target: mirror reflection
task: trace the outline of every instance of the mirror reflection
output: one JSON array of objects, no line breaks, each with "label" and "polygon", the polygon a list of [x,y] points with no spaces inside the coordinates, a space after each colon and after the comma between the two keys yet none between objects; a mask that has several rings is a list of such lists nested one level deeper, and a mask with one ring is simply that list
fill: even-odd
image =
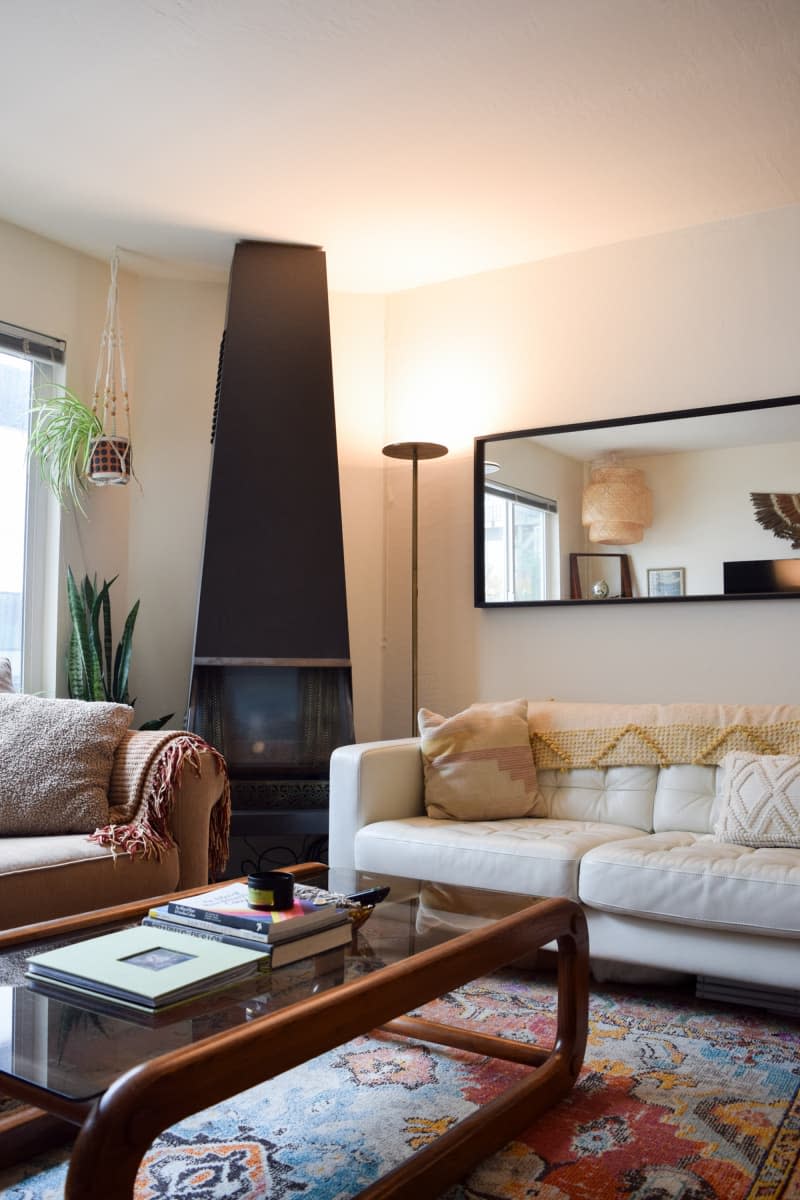
[{"label": "mirror reflection", "polygon": [[[475,601],[478,606],[548,603],[620,603],[800,594],[800,397],[794,396],[722,407],[510,432],[475,439]],[[623,587],[620,572],[621,558],[630,577]]]}]

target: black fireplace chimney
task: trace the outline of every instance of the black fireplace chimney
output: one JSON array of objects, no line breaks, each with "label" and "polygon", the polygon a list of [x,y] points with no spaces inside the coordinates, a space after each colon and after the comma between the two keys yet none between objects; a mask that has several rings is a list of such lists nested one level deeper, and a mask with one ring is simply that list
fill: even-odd
[{"label": "black fireplace chimney", "polygon": [[218,747],[227,760],[232,786],[234,834],[326,832],[328,763],[332,749],[353,740],[352,697],[325,260],[318,247],[246,241],[237,244],[233,258],[212,428],[213,453],[187,726]]}]

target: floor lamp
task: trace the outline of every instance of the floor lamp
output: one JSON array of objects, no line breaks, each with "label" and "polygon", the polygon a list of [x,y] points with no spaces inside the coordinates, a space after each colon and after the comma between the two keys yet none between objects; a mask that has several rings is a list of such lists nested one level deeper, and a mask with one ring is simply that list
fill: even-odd
[{"label": "floor lamp", "polygon": [[411,602],[411,735],[416,736],[418,732],[417,725],[418,702],[417,698],[418,676],[418,465],[419,461],[442,457],[448,453],[447,447],[441,444],[426,442],[400,442],[383,446],[383,454],[392,458],[412,461]]}]

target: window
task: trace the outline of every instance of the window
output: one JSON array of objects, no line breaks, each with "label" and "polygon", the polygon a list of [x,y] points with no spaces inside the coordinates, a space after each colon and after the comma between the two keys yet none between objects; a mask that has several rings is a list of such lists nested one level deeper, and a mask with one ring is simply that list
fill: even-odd
[{"label": "window", "polygon": [[36,464],[29,463],[27,451],[31,409],[35,387],[58,379],[64,358],[64,342],[0,322],[0,655],[11,659],[14,687],[37,691],[41,685],[41,666],[39,655],[41,638],[45,544],[45,490],[39,479]]},{"label": "window", "polygon": [[552,547],[557,544],[558,522],[556,501],[494,484],[485,486],[484,522],[486,602],[531,601],[558,598],[558,581],[554,568],[557,564],[557,554],[553,554]]}]

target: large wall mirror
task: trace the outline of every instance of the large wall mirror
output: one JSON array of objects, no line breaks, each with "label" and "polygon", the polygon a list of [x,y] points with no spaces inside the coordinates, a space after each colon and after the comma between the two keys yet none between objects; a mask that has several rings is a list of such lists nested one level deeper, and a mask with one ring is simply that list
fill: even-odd
[{"label": "large wall mirror", "polygon": [[475,439],[475,604],[480,607],[541,604],[663,602],[691,600],[792,597],[800,595],[800,395],[740,404],[496,434]]}]

